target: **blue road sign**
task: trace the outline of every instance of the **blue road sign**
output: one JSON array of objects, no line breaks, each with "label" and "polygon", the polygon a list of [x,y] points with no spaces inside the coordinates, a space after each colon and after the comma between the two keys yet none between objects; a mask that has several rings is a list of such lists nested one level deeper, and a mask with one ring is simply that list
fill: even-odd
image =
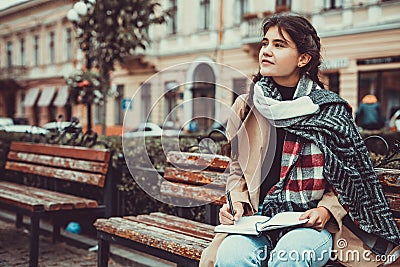
[{"label": "blue road sign", "polygon": [[132,110],[132,99],[130,98],[123,98],[122,101],[122,109],[125,110]]}]

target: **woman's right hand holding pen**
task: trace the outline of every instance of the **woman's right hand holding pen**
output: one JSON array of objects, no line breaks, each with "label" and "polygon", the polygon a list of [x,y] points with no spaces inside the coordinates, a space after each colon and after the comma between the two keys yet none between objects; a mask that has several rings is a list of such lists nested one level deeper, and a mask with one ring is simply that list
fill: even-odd
[{"label": "woman's right hand holding pen", "polygon": [[242,216],[244,212],[243,204],[240,202],[234,202],[233,205],[233,212],[235,216],[234,217],[232,216],[231,211],[229,207],[229,204],[224,204],[221,208],[219,212],[219,220],[221,224],[234,224],[234,221],[238,221],[241,216],[242,218]]}]

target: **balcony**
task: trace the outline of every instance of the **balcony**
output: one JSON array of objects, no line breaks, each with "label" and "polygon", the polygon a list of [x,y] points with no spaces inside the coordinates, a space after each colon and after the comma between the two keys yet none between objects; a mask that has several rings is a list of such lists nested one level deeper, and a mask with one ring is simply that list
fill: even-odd
[{"label": "balcony", "polygon": [[12,67],[8,67],[0,68],[0,80],[20,80],[24,78],[28,73],[28,68],[25,66],[10,66]]},{"label": "balcony", "polygon": [[241,37],[242,45],[243,50],[245,51],[255,58],[258,58],[259,46],[261,40],[263,35],[262,24],[264,17],[254,17],[247,20],[245,20],[241,23],[240,28]]},{"label": "balcony", "polygon": [[240,27],[241,27],[241,35],[244,43],[246,43],[259,42],[262,35],[262,29],[261,24],[264,18],[260,18],[256,17],[243,21]]},{"label": "balcony", "polygon": [[21,88],[22,86],[23,85],[19,82],[24,79],[28,73],[28,68],[24,66],[12,66],[10,67],[0,68],[0,84],[1,88],[8,90],[13,90],[17,88]]},{"label": "balcony", "polygon": [[368,4],[360,4],[342,7],[337,9],[323,10],[319,13],[313,14],[312,19],[314,25],[322,37],[326,37],[349,34],[395,29],[399,27],[400,23],[400,1],[387,1],[383,2],[379,2]]}]

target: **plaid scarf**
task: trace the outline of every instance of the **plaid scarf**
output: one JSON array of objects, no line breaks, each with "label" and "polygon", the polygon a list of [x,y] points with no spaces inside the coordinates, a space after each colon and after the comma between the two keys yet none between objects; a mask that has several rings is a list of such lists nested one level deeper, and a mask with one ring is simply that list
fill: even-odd
[{"label": "plaid scarf", "polygon": [[[357,129],[351,114],[351,108],[346,101],[330,91],[322,89],[314,82],[304,77],[300,78],[293,101],[281,101],[281,97],[271,78],[264,77],[255,85],[254,96],[254,106],[277,127],[282,127],[289,133],[285,139],[282,157],[281,179],[268,193],[263,203],[263,214],[270,216],[285,210],[305,210],[316,207],[324,192],[328,187],[333,189],[337,195],[339,201],[348,212],[348,222],[352,223],[352,230],[358,231],[358,235],[373,252],[380,254],[387,252],[388,244],[382,246],[382,239],[398,244],[400,243],[400,233],[389,208],[381,186],[375,172],[366,147]],[[290,102],[290,111],[280,110],[279,106],[263,109],[267,105],[288,105]],[[301,105],[294,102],[302,97],[306,98]],[[298,115],[290,115],[293,110],[302,112]]]}]

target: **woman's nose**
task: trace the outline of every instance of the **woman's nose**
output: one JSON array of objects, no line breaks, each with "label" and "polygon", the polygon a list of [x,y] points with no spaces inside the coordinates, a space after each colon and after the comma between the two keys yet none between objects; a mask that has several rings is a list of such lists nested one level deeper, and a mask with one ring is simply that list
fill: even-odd
[{"label": "woman's nose", "polygon": [[270,45],[265,45],[267,46],[263,46],[262,49],[262,54],[265,55],[270,55],[272,54],[272,50]]}]

